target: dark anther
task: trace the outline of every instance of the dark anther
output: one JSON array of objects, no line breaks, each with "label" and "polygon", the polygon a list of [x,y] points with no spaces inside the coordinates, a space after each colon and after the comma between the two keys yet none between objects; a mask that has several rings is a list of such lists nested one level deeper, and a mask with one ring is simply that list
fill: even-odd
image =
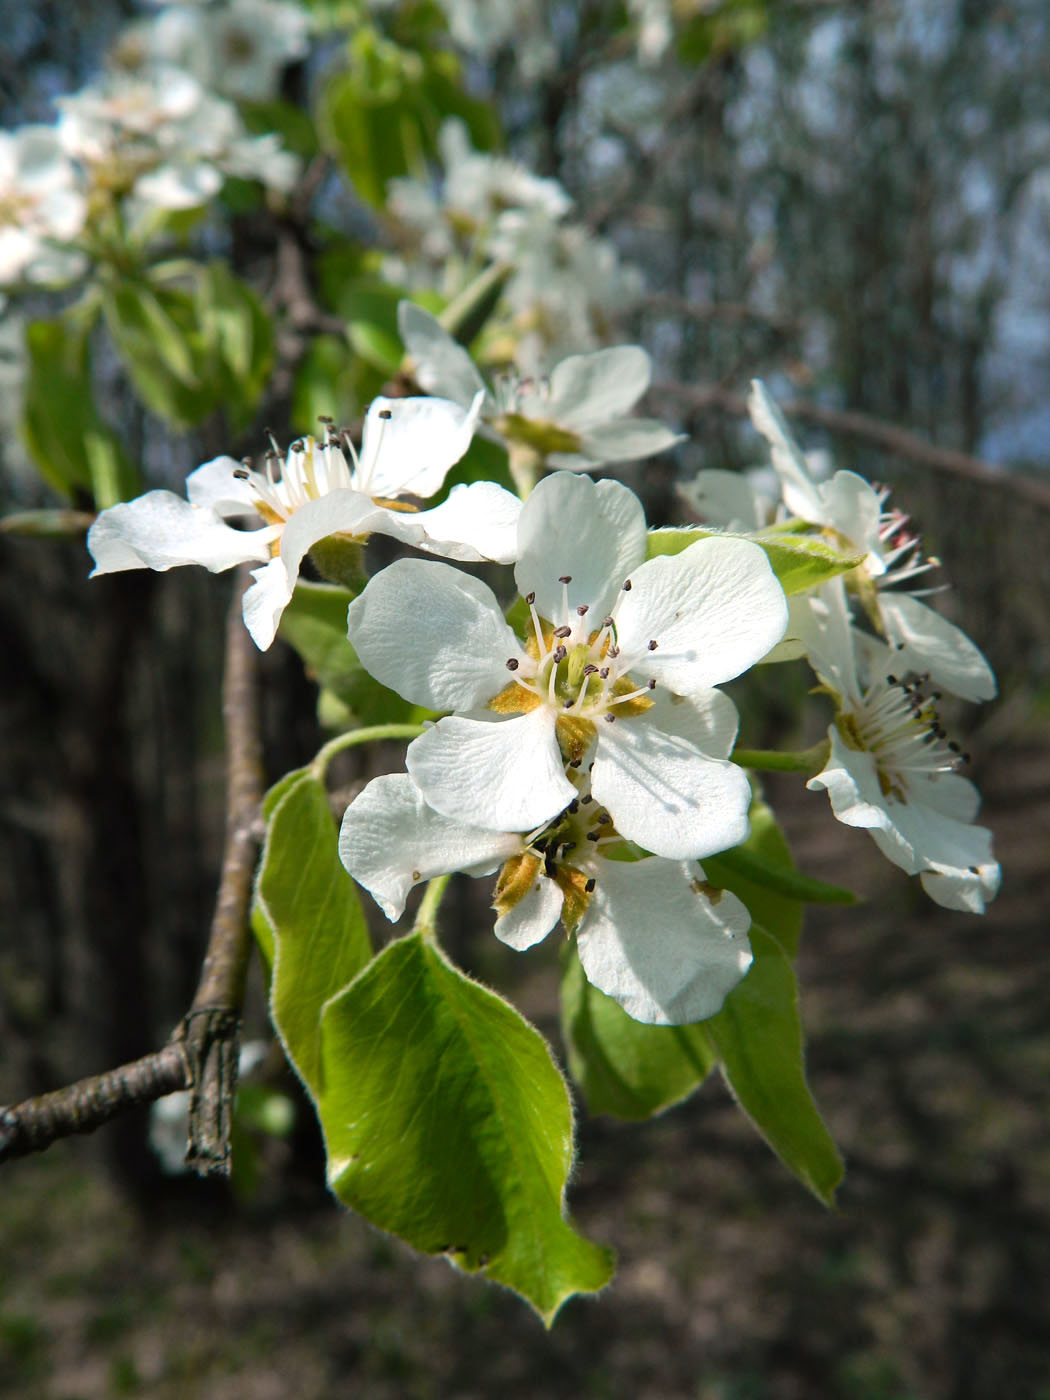
[{"label": "dark anther", "polygon": [[603,811],[598,814],[596,819],[599,824],[604,825],[611,823],[611,818],[609,814]]},{"label": "dark anther", "polygon": [[579,605],[576,609],[577,614],[581,617],[585,616],[589,609],[590,604],[586,604],[582,605]]},{"label": "dark anther", "polygon": [[579,809],[579,798],[574,798],[566,810],[571,814],[575,814]]},{"label": "dark anther", "polygon": [[236,468],[233,472],[234,478],[240,480],[248,480],[250,475],[249,470],[242,468]]},{"label": "dark anther", "polygon": [[596,886],[596,881],[594,877],[590,877],[585,884],[585,892],[592,893]]},{"label": "dark anther", "polygon": [[658,644],[656,640],[650,640],[648,643],[648,651],[653,651],[657,649]]},{"label": "dark anther", "polygon": [[648,682],[648,689],[653,691],[656,687],[657,683],[655,679],[651,678]]},{"label": "dark anther", "polygon": [[575,701],[572,697],[563,701],[563,708],[567,710],[572,708],[575,703]]},{"label": "dark anther", "polygon": [[566,575],[564,576],[560,576],[558,582],[565,584],[569,584],[572,580],[572,575]]},{"label": "dark anther", "polygon": [[951,752],[957,754],[961,753],[961,747],[956,741],[949,741],[947,746]]},{"label": "dark anther", "polygon": [[572,632],[572,627],[568,625],[564,625],[555,629],[552,635],[559,638],[564,638],[570,636]]},{"label": "dark anther", "polygon": [[583,674],[587,676],[599,673],[599,668],[592,663],[588,663],[584,668]]},{"label": "dark anther", "polygon": [[616,716],[610,712],[607,712],[604,717],[605,721],[609,723],[615,722]]},{"label": "dark anther", "polygon": [[586,833],[586,839],[590,841],[595,842],[600,839],[600,834],[596,831]]},{"label": "dark anther", "polygon": [[609,656],[614,658],[620,656],[620,648],[617,646],[613,646],[609,648],[608,653]]},{"label": "dark anther", "polygon": [[534,591],[529,593],[525,597],[525,601],[527,605],[531,606],[535,601],[536,595]]},{"label": "dark anther", "polygon": [[610,671],[610,667],[605,667],[600,669],[599,674],[600,678],[604,680],[608,678]]},{"label": "dark anther", "polygon": [[380,419],[389,420],[393,418],[392,410],[388,409],[379,410],[378,416]]},{"label": "dark anther", "polygon": [[632,587],[631,579],[627,579],[622,586],[622,591],[631,591]]},{"label": "dark anther", "polygon": [[898,679],[894,674],[889,674],[886,678],[888,684],[893,685],[898,684]]},{"label": "dark anther", "polygon": [[587,805],[593,801],[593,796],[589,793],[581,796],[579,800],[582,805]]},{"label": "dark anther", "polygon": [[507,669],[511,671],[516,671],[519,667],[519,662],[517,658],[511,657],[506,662]]},{"label": "dark anther", "polygon": [[564,660],[567,656],[567,649],[562,645],[560,643],[552,654],[552,659],[555,664],[557,664]]},{"label": "dark anther", "polygon": [[293,441],[290,445],[290,449],[295,452],[302,452],[304,449],[304,440],[300,438]]},{"label": "dark anther", "polygon": [[576,769],[580,768],[582,762],[582,758],[576,758],[569,761],[569,767]]},{"label": "dark anther", "polygon": [[604,619],[602,624],[603,628],[609,627],[613,627],[613,619],[610,615]]}]

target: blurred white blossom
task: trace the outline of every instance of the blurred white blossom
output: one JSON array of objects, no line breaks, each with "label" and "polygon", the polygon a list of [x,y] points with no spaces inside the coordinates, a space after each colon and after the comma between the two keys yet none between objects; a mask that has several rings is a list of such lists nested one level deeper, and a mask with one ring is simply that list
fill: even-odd
[{"label": "blurred white blossom", "polygon": [[75,239],[82,229],[86,212],[86,199],[78,186],[75,168],[59,142],[53,127],[27,124],[11,133],[0,133],[0,286],[17,283],[60,284],[75,276],[83,263],[82,256],[74,249],[57,246]]}]

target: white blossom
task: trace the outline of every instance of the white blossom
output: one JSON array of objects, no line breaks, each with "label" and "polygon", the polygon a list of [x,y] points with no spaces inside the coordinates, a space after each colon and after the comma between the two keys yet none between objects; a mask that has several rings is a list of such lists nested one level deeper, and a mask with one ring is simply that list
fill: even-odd
[{"label": "white blossom", "polygon": [[651,360],[643,348],[629,344],[569,357],[555,366],[549,377],[539,381],[502,377],[493,390],[488,387],[467,351],[441,325],[435,317],[416,304],[403,300],[398,307],[399,330],[413,363],[413,373],[423,389],[466,405],[479,393],[484,394],[482,415],[499,435],[533,444],[550,467],[584,471],[608,463],[644,458],[671,447],[682,438],[658,420],[626,417],[650,386]]},{"label": "white blossom", "polygon": [[637,860],[616,859],[627,847],[581,775],[575,774],[568,807],[540,829],[525,833],[494,831],[448,818],[429,808],[409,775],[397,774],[373,779],[350,805],[344,816],[339,839],[340,857],[352,876],[369,889],[390,920],[400,918],[413,885],[456,869],[481,877],[503,867],[497,887],[495,934],[511,947],[522,951],[542,941],[560,919],[574,937],[584,970],[592,984],[617,1000],[634,1019],[653,1024],[684,1024],[714,1015],[751,964],[748,911],[732,893],[711,889],[698,863],[649,857]]},{"label": "white blossom", "polygon": [[[516,548],[517,497],[488,481],[454,487],[444,503],[430,510],[392,509],[389,503],[401,495],[428,497],[439,491],[447,472],[470,445],[480,404],[467,411],[442,399],[375,399],[366,417],[360,456],[354,453],[348,437],[331,430],[324,444],[308,437],[293,444],[281,466],[276,452],[267,456],[264,472],[221,456],[197,469],[187,480],[187,501],[169,491],[155,491],[102,512],[89,531],[88,545],[96,564],[93,575],[147,566],[160,571],[195,562],[217,572],[247,561],[269,561],[253,572],[256,582],[245,595],[244,614],[247,627],[260,649],[269,648],[307,552],[330,535],[362,540],[373,533],[386,534],[419,548],[457,559],[511,561]],[[226,519],[255,514],[266,522],[260,529],[234,529]]]},{"label": "white blossom", "polygon": [[27,124],[10,133],[0,133],[0,286],[18,283],[59,284],[75,278],[85,262],[80,252],[60,245],[73,241],[82,230],[87,204],[78,184],[74,167],[58,141],[53,127]]},{"label": "white blossom", "polygon": [[207,92],[191,74],[177,67],[160,66],[134,75],[116,71],[98,84],[59,99],[58,136],[67,154],[85,168],[91,188],[130,199],[136,216],[151,209],[174,210],[198,207],[216,195],[228,175],[258,180],[272,189],[287,192],[297,179],[299,162],[272,133],[257,137],[248,135],[234,105]]},{"label": "white blossom", "polygon": [[162,66],[180,68],[189,72],[204,88],[232,99],[264,102],[277,94],[282,69],[307,53],[310,19],[301,6],[277,0],[230,0],[227,4],[208,6],[185,4],[167,5],[155,15],[125,27],[109,56],[116,67],[132,73]]},{"label": "white blossom", "polygon": [[779,640],[786,622],[786,601],[761,548],[744,540],[707,538],[676,555],[647,560],[645,516],[636,495],[618,483],[560,472],[541,481],[523,506],[518,524],[516,578],[528,622],[526,642],[518,639],[488,586],[445,565],[401,559],[375,576],[349,609],[349,635],[365,667],[411,702],[452,712],[410,744],[406,762],[427,803],[445,817],[504,831],[523,831],[550,820],[572,800],[574,789],[565,769],[588,765],[595,799],[608,809],[620,833],[655,854],[678,860],[710,854],[745,840],[750,792],[741,770],[728,760],[736,733],[736,708],[715,686],[747,670]]},{"label": "white blossom", "polygon": [[899,588],[936,566],[936,561],[922,558],[921,539],[908,531],[908,517],[898,510],[886,510],[887,489],[874,487],[855,472],[838,470],[826,480],[820,480],[811,457],[804,455],[795,442],[781,412],[761,381],[754,380],[748,407],[755,427],[768,441],[782,501],[770,503],[758,492],[748,506],[748,486],[733,487],[724,480],[728,473],[703,472],[684,494],[716,523],[727,523],[726,512],[752,517],[762,523],[793,517],[821,529],[836,546],[864,556],[862,563],[846,580],[881,636],[901,653],[897,668],[930,673],[936,684],[967,700],[984,701],[996,695],[996,680],[986,658],[964,632],[922,601],[916,593]]},{"label": "white blossom", "polygon": [[835,700],[837,714],[828,732],[830,750],[826,766],[807,786],[827,791],[836,819],[848,825],[868,829],[883,855],[910,874],[918,874],[924,889],[937,904],[979,914],[999,890],[1000,870],[992,855],[991,832],[974,824],[980,797],[974,785],[955,771],[965,756],[946,736],[936,711],[936,695],[926,695],[925,678],[910,681],[900,663],[901,653],[851,627],[843,582],[835,579],[810,600],[803,636],[812,665]]}]

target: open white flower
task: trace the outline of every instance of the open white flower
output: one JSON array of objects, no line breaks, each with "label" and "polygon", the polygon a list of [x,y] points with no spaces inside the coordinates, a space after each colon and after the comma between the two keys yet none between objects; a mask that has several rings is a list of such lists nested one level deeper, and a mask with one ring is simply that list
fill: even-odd
[{"label": "open white flower", "polygon": [[996,680],[986,658],[964,632],[920,601],[916,594],[889,590],[928,571],[936,562],[922,559],[920,538],[907,532],[908,518],[900,512],[884,510],[889,491],[876,489],[856,473],[838,470],[826,482],[816,482],[780,411],[763,384],[755,380],[748,402],[753,424],[771,445],[772,463],[781,484],[784,503],[791,514],[823,529],[839,544],[866,556],[852,583],[878,631],[899,651],[898,668],[930,673],[937,685],[971,701],[984,701],[996,695]]},{"label": "open white flower", "polygon": [[700,857],[745,840],[750,792],[742,771],[728,760],[738,724],[734,705],[713,687],[754,665],[780,638],[786,622],[786,601],[762,550],[751,542],[718,538],[701,540],[679,554],[646,560],[647,528],[639,499],[620,483],[561,473],[544,479],[524,504],[519,521],[516,578],[529,618],[527,642],[519,641],[487,585],[443,565],[405,558],[377,574],[349,609],[349,635],[363,663],[378,679],[414,703],[453,712],[409,745],[407,766],[429,805],[449,819],[506,831],[525,831],[550,820],[572,800],[575,790],[565,768],[589,764],[594,798],[609,810],[620,834],[656,854],[672,859]]},{"label": "open white flower", "polygon": [[423,389],[466,405],[479,393],[484,394],[482,416],[500,436],[533,447],[550,467],[582,471],[607,463],[640,459],[665,450],[682,439],[658,420],[626,417],[650,386],[651,362],[646,350],[631,344],[568,357],[555,367],[547,381],[502,381],[494,392],[489,389],[468,352],[442,326],[436,318],[414,303],[403,300],[398,307],[399,331],[413,362],[415,377]]},{"label": "open white flower", "polygon": [[829,730],[830,753],[824,770],[808,782],[810,789],[826,789],[836,818],[845,824],[868,829],[883,855],[910,874],[919,874],[923,888],[935,902],[948,908],[979,913],[998,891],[1001,871],[992,854],[991,832],[973,824],[980,803],[976,787],[954,771],[964,758],[957,745],[947,740],[935,709],[936,696],[925,696],[923,683],[901,679],[900,653],[851,627],[843,583],[836,579],[811,600],[804,637],[812,665],[834,698],[838,712]]},{"label": "open white flower", "polygon": [[74,278],[84,265],[84,257],[77,250],[60,246],[76,238],[83,226],[87,204],[77,184],[75,169],[60,145],[53,128],[36,124],[23,126],[10,133],[0,132],[0,287],[16,283],[58,284]]},{"label": "open white flower", "polygon": [[339,835],[340,857],[352,876],[368,888],[391,921],[401,917],[409,891],[419,882],[457,869],[479,877],[503,867],[496,891],[496,935],[519,951],[541,942],[560,919],[575,939],[583,967],[591,983],[617,1000],[634,1019],[653,1024],[683,1024],[713,1016],[750,966],[749,912],[732,893],[711,889],[699,864],[651,857],[633,861],[614,858],[625,844],[579,774],[567,809],[542,829],[523,834],[489,830],[447,818],[428,807],[409,775],[399,774],[375,778],[347,808]]},{"label": "open white flower", "polygon": [[[516,526],[521,504],[515,496],[489,481],[454,487],[444,503],[426,512],[395,504],[397,496],[432,496],[470,444],[480,403],[468,411],[442,399],[375,399],[366,417],[359,458],[346,435],[331,430],[325,444],[308,437],[293,444],[277,475],[277,453],[267,455],[265,472],[255,471],[229,457],[219,457],[197,469],[187,480],[188,500],[160,489],[101,512],[88,534],[88,547],[97,563],[92,575],[142,567],[162,570],[195,562],[217,572],[247,561],[267,561],[244,598],[245,623],[260,649],[270,647],[284,607],[290,601],[304,556],[324,538],[343,535],[359,541],[374,533],[386,534],[415,547],[459,560],[511,562],[517,547]],[[262,529],[235,530],[226,519],[256,513],[267,522]]]}]

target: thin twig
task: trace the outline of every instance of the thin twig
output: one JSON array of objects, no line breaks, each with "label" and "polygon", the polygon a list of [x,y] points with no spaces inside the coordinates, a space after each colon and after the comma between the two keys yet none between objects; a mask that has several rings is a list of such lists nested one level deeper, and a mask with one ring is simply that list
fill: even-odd
[{"label": "thin twig", "polygon": [[227,623],[223,702],[227,747],[227,820],[223,866],[210,935],[199,983],[191,1008],[164,1048],[131,1063],[0,1110],[0,1161],[42,1150],[61,1137],[92,1131],[125,1112],[183,1088],[191,1091],[190,1139],[187,1162],[199,1172],[228,1174],[230,1125],[239,1046],[240,1016],[251,944],[248,914],[258,839],[256,821],[263,788],[257,690],[257,656],[241,620],[241,596],[250,578],[242,569]]},{"label": "thin twig", "polygon": [[[832,409],[802,400],[791,400],[778,405],[788,417],[825,427],[832,432],[862,438],[898,455],[920,463],[940,473],[1013,494],[1042,509],[1050,509],[1050,487],[1024,476],[997,469],[987,462],[954,449],[941,447],[908,430],[860,412]],[[653,385],[653,395],[665,394],[685,401],[698,410],[713,408],[736,416],[746,416],[747,406],[745,397],[720,385],[704,384],[691,385],[677,381],[665,380]]]}]

